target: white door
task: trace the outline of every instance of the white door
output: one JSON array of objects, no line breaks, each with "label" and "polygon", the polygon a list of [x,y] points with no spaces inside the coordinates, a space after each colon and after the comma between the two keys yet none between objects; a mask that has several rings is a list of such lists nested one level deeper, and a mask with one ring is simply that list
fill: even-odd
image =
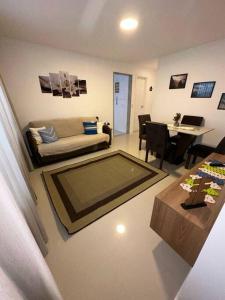
[{"label": "white door", "polygon": [[139,115],[145,114],[146,96],[147,78],[143,77],[137,77],[136,82],[136,86],[135,101],[135,105],[134,114],[135,118],[134,123],[134,129],[135,131],[139,129],[138,116]]}]

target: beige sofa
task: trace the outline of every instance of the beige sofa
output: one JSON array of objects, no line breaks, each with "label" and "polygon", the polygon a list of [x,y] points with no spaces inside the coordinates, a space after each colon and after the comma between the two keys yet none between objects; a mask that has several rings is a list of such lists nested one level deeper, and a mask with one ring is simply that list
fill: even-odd
[{"label": "beige sofa", "polygon": [[38,145],[32,136],[29,129],[26,132],[29,147],[34,163],[40,166],[61,160],[87,153],[88,152],[96,151],[101,149],[108,148],[111,143],[111,129],[107,125],[103,125],[103,132],[93,135],[88,135],[84,134],[83,121],[96,121],[96,117],[80,117],[78,118],[54,119],[50,120],[40,121],[33,121],[28,124],[28,128],[38,128],[43,126],[48,127],[53,126],[55,130],[56,134],[59,139],[53,143],[47,144],[41,143],[43,144]]}]

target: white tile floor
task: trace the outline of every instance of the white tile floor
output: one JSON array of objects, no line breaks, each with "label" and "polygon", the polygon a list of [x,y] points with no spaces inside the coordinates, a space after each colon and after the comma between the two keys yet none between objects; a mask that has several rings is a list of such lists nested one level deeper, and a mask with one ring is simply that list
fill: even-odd
[{"label": "white tile floor", "polygon": [[113,132],[114,136],[123,135],[126,133],[118,131],[117,130],[113,130]]},{"label": "white tile floor", "polygon": [[[138,152],[138,134],[118,136],[114,138],[112,147],[108,150],[101,151],[36,170],[31,173],[31,178],[38,200],[38,210],[49,237],[48,247],[49,251],[46,260],[53,274],[65,300],[150,300],[173,299],[188,273],[190,268],[149,226],[154,200],[154,196],[185,172],[183,166],[174,166],[164,163],[164,170],[169,171],[170,175],[144,192],[135,197],[126,203],[85,228],[74,235],[69,236],[55,214],[47,195],[40,175],[43,169],[50,169],[100,155],[109,151],[121,149],[143,159],[145,154],[144,150]],[[117,224],[123,224],[126,232],[119,234],[116,230]],[[157,166],[158,161],[150,156],[152,166]]]}]

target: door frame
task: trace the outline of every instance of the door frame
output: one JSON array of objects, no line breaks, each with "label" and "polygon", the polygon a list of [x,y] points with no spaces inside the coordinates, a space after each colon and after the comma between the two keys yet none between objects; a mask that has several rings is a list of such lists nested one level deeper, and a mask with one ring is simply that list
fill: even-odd
[{"label": "door frame", "polygon": [[145,81],[145,93],[144,106],[146,106],[147,89],[148,81],[148,77],[143,76],[139,75],[136,76],[135,85],[135,97],[134,110],[134,114],[133,114],[134,116],[133,129],[136,133],[138,130],[140,130],[135,128],[136,123],[136,119],[137,115],[136,117],[137,101],[137,80],[140,79],[144,79]]},{"label": "door frame", "polygon": [[114,75],[123,75],[128,76],[129,79],[128,84],[128,98],[127,115],[127,121],[126,132],[127,134],[130,133],[130,125],[131,119],[130,121],[131,115],[131,108],[132,92],[133,76],[134,75],[125,73],[119,72],[113,72],[113,136],[114,134],[114,123],[115,117],[114,119],[115,114],[114,110],[115,92],[115,84]]}]

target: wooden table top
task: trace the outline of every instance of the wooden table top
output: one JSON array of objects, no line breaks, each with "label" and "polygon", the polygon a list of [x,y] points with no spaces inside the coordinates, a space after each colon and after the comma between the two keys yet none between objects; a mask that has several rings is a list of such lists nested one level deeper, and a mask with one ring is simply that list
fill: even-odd
[{"label": "wooden table top", "polygon": [[180,187],[180,183],[181,183],[192,174],[195,174],[200,166],[207,160],[217,160],[221,161],[225,163],[225,155],[213,153],[202,161],[180,178],[173,183],[169,185],[166,189],[156,196],[156,198],[164,203],[188,220],[203,230],[210,231],[211,228],[217,216],[225,201],[225,186],[223,186],[219,196],[215,197],[216,203],[214,204],[207,203],[207,206],[188,210],[184,210],[181,206],[181,203],[185,202],[185,200],[189,197],[189,193]]}]

